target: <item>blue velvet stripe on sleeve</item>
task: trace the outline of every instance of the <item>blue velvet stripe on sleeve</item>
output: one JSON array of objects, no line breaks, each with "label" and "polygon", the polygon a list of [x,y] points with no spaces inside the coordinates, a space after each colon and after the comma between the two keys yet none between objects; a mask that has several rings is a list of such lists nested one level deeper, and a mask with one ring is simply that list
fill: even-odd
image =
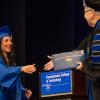
[{"label": "blue velvet stripe on sleeve", "polygon": [[93,37],[94,42],[96,40],[100,40],[100,33],[99,33],[97,34]]},{"label": "blue velvet stripe on sleeve", "polygon": [[100,56],[92,56],[91,58],[91,62],[95,64],[96,62],[96,64],[100,64]]},{"label": "blue velvet stripe on sleeve", "polygon": [[93,45],[92,48],[92,52],[100,51],[100,44],[98,45]]}]

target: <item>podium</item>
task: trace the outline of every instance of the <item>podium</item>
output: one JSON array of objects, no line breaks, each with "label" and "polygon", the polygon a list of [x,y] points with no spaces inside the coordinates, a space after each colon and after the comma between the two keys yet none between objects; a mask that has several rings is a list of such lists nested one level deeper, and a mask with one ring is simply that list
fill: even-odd
[{"label": "podium", "polygon": [[44,72],[40,73],[40,100],[88,100],[86,86],[86,82],[85,75],[79,71],[74,70],[70,69],[64,69],[66,70],[61,70],[48,72]]}]

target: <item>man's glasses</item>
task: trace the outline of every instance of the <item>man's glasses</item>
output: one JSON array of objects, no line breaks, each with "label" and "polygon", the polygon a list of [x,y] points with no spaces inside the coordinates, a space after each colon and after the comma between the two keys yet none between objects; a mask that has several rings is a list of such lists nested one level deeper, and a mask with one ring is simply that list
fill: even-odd
[{"label": "man's glasses", "polygon": [[89,9],[87,10],[86,11],[85,9],[84,14],[92,10],[93,9]]}]

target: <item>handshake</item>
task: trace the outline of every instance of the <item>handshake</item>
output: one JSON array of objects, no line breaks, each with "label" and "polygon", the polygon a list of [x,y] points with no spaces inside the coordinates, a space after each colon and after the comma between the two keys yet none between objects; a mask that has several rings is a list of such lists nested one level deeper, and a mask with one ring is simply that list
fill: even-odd
[{"label": "handshake", "polygon": [[[31,64],[31,65],[22,66],[21,68],[21,72],[28,73],[26,74],[31,74],[35,72],[36,70],[35,64]],[[48,71],[52,69],[53,68],[53,64],[52,60],[49,61],[49,62],[44,65],[44,70]],[[48,56],[49,59],[51,59],[50,57]]]},{"label": "handshake", "polygon": [[[36,70],[35,64],[31,64],[33,65],[29,65],[23,66],[21,68],[21,72],[28,73],[26,74],[31,74],[35,72]],[[53,64],[52,60],[50,61],[46,64],[44,66],[44,70],[48,71],[52,69],[53,68]]]}]

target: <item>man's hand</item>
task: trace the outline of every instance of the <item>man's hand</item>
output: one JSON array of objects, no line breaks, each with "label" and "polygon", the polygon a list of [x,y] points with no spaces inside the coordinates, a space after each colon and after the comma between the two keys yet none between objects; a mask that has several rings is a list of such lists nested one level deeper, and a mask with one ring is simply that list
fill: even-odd
[{"label": "man's hand", "polygon": [[78,70],[82,71],[83,68],[82,63],[83,62],[78,62],[76,63],[80,65],[76,67],[76,70]]},{"label": "man's hand", "polygon": [[48,71],[52,69],[53,69],[53,61],[52,60],[50,61],[44,65],[44,70]]}]

